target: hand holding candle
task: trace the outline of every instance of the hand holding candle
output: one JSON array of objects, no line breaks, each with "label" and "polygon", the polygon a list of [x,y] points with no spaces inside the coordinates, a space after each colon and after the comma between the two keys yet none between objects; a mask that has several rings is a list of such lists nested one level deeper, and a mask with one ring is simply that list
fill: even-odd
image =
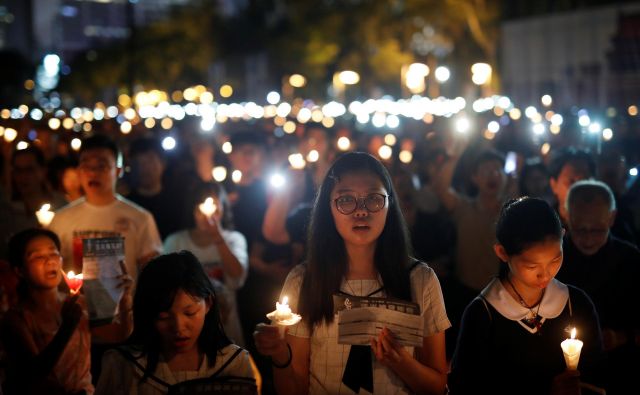
[{"label": "hand holding candle", "polygon": [[281,337],[284,337],[284,331],[285,327],[297,324],[301,320],[301,316],[292,312],[292,311],[288,304],[288,297],[284,296],[282,303],[276,302],[276,310],[266,315],[272,322],[272,324],[278,325]]},{"label": "hand holding candle", "polygon": [[583,347],[583,342],[575,338],[576,334],[576,328],[573,328],[571,332],[571,338],[564,340],[561,344],[566,364],[568,370],[577,370],[579,360],[582,347]]},{"label": "hand holding candle", "polygon": [[81,273],[76,275],[73,270],[66,273],[63,272],[64,278],[70,290],[71,295],[76,295],[79,291],[82,286],[83,282],[83,274]]},{"label": "hand holding candle", "polygon": [[38,221],[42,227],[48,227],[52,220],[54,216],[54,212],[50,211],[51,205],[48,203],[42,205],[40,209],[35,213]]},{"label": "hand holding candle", "polygon": [[201,212],[203,214],[208,218],[206,219],[210,219],[217,209],[217,207],[212,197],[209,197],[205,199],[204,203],[199,204],[199,209]]}]

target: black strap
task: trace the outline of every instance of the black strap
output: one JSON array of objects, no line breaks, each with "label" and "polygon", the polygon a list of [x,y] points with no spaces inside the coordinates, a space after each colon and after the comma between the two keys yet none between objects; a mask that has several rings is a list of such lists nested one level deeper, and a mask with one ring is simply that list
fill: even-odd
[{"label": "black strap", "polygon": [[[342,382],[355,393],[358,393],[361,388],[373,393],[373,365],[371,353],[371,347],[367,345],[352,345],[349,354],[347,362],[343,373]],[[414,258],[412,264],[409,269],[409,273],[422,262]],[[383,286],[367,294],[365,297],[369,297],[385,289]],[[339,290],[339,293],[349,296],[355,296]]]},{"label": "black strap", "polygon": [[[127,359],[131,362],[139,369],[144,373],[146,369],[143,365],[138,362],[137,358],[130,353],[122,347],[118,347],[115,349],[119,352]],[[172,386],[151,373],[148,377],[156,382],[161,385],[168,388]]]},{"label": "black strap", "polygon": [[[121,353],[124,357],[135,365],[139,369],[144,373],[146,368],[141,364],[138,361],[134,356],[122,347],[117,347],[116,350]],[[245,349],[239,347],[226,362],[215,372],[207,379],[214,379]],[[147,377],[168,388],[172,386],[171,384],[167,383],[154,375],[152,373]],[[229,376],[229,378],[234,378],[236,377]]]},{"label": "black strap", "polygon": [[409,269],[409,272],[413,271],[416,267],[422,263],[420,260],[413,258],[412,259],[413,262]]},{"label": "black strap", "polygon": [[478,299],[483,303],[483,304],[487,312],[489,317],[489,321],[492,322],[492,315],[485,298],[483,295],[480,295],[475,298]]},{"label": "black strap", "polygon": [[239,347],[227,361],[215,372],[208,378],[212,379],[217,376],[245,349]]},{"label": "black strap", "polygon": [[358,393],[360,388],[363,388],[372,393],[373,393],[373,369],[371,351],[371,347],[363,345],[352,345],[349,354],[343,375],[342,382],[355,393]]}]

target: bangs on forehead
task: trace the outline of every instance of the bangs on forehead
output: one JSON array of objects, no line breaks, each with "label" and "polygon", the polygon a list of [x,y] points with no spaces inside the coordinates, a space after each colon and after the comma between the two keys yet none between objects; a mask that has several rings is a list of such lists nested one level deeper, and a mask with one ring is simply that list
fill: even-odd
[{"label": "bangs on forehead", "polygon": [[157,307],[158,307],[157,314],[164,312],[169,311],[173,305],[175,301],[178,291],[181,290],[195,303],[197,303],[203,300],[206,300],[207,296],[203,295],[203,290],[192,290],[181,288],[176,288],[170,291],[159,293]]},{"label": "bangs on forehead", "polygon": [[155,315],[165,312],[170,310],[174,302],[177,292],[177,288],[168,292],[162,292],[157,295],[157,310]]},{"label": "bangs on forehead", "polygon": [[336,169],[342,171],[337,171],[330,176],[334,181],[335,185],[339,183],[347,176],[352,176],[358,178],[372,177],[381,182],[383,186],[385,185],[384,178],[377,174],[373,169],[366,168],[362,168],[348,169],[345,168],[341,169]]}]

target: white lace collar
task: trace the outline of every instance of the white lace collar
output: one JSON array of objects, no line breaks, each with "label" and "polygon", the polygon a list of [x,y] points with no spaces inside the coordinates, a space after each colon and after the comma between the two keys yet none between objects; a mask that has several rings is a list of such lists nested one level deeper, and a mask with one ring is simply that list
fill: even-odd
[{"label": "white lace collar", "polygon": [[[481,294],[499,313],[509,320],[516,321],[531,333],[535,333],[538,328],[531,328],[522,321],[531,315],[531,310],[523,306],[511,296],[498,278],[494,278],[483,290]],[[541,318],[541,324],[547,319],[556,318],[561,314],[568,300],[569,296],[568,287],[560,281],[553,279],[547,287],[540,305],[539,311],[536,307],[536,312]]]}]

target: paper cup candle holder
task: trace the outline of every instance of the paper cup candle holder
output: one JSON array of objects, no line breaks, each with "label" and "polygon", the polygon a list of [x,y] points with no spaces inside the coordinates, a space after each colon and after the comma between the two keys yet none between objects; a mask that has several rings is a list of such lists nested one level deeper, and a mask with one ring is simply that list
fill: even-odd
[{"label": "paper cup candle holder", "polygon": [[83,282],[83,273],[75,274],[74,271],[70,271],[67,273],[62,272],[66,283],[70,290],[71,295],[76,295],[79,291],[82,286]]}]

